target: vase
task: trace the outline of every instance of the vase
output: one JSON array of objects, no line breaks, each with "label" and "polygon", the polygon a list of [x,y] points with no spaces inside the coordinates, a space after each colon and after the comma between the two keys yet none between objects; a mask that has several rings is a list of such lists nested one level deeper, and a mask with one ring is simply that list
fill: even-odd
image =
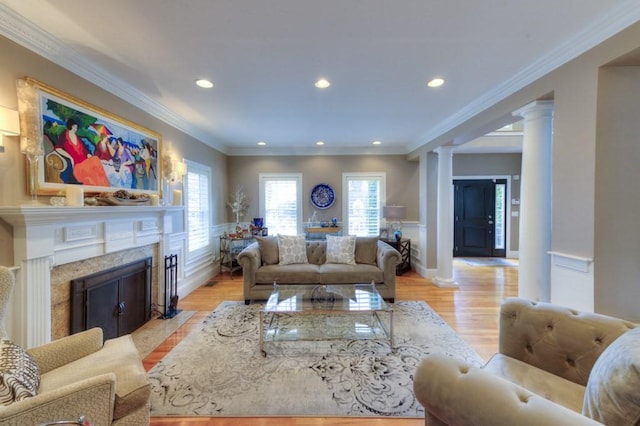
[{"label": "vase", "polygon": [[40,157],[40,155],[28,153],[26,155],[28,160],[29,168],[29,190],[33,204],[37,204],[38,175],[38,164]]},{"label": "vase", "polygon": [[169,206],[173,203],[171,187],[171,183],[169,179],[163,178],[162,181],[162,205],[165,206]]}]

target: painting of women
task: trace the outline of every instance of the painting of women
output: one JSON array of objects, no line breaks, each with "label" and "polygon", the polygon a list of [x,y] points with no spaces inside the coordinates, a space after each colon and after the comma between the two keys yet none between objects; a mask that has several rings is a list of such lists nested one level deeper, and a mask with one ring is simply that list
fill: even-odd
[{"label": "painting of women", "polygon": [[79,164],[91,156],[81,139],[77,134],[78,126],[77,122],[73,118],[69,118],[66,122],[66,129],[60,136],[60,141],[63,148],[71,157],[74,162],[74,166]]}]

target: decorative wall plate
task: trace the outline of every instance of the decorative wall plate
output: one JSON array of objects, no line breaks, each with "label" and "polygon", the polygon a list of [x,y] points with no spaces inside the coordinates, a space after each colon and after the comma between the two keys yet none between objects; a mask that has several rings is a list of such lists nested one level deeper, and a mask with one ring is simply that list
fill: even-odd
[{"label": "decorative wall plate", "polygon": [[311,203],[316,207],[320,209],[325,209],[330,207],[334,203],[335,199],[335,193],[332,187],[327,184],[322,183],[317,185],[312,189],[310,197]]}]

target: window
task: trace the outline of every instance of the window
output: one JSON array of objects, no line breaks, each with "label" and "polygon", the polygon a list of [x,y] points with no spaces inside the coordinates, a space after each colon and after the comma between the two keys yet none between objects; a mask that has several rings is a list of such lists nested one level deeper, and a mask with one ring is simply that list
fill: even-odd
[{"label": "window", "polygon": [[187,173],[185,179],[185,206],[187,237],[187,259],[193,259],[202,255],[212,254],[212,250],[210,236],[210,189],[211,171],[209,167],[190,161],[184,160],[187,164]]},{"label": "window", "polygon": [[343,173],[343,214],[345,225],[345,229],[343,234],[363,236],[375,236],[379,235],[382,212],[382,206],[385,199],[386,175],[383,171],[379,173]]},{"label": "window", "polygon": [[495,236],[494,249],[505,249],[505,224],[506,188],[506,183],[495,183],[495,230],[494,232]]},{"label": "window", "polygon": [[260,213],[264,220],[270,235],[282,234],[291,235],[298,235],[302,230],[302,174],[298,173],[259,173],[259,183]]}]

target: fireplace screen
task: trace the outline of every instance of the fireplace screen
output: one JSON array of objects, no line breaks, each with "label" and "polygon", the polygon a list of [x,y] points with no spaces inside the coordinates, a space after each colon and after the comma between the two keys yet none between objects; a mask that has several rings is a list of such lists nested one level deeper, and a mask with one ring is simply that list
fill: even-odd
[{"label": "fireplace screen", "polygon": [[71,281],[72,300],[71,309],[71,334],[95,327],[102,328],[105,340],[131,333],[150,319],[151,313],[151,277],[152,257],[141,260],[76,279]]}]

